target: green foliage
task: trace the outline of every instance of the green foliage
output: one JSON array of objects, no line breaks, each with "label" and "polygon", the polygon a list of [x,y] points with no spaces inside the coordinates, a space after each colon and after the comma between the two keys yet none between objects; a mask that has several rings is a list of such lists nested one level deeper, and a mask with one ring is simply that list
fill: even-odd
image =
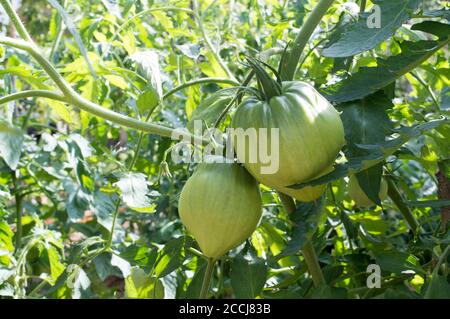
[{"label": "green foliage", "polygon": [[[17,11],[35,43],[30,51],[14,48],[21,33],[2,16],[1,28],[14,39],[0,38],[0,298],[199,298],[206,269],[206,258],[179,219],[178,207],[179,193],[197,165],[172,161],[170,150],[178,143],[167,137],[174,127],[194,133],[194,120],[200,120],[205,128],[228,129],[231,117],[244,97],[265,92],[267,97],[278,95],[278,83],[268,70],[282,70],[317,88],[341,114],[346,142],[330,173],[290,188],[327,184],[327,191],[319,200],[287,209],[279,195],[266,185],[260,185],[263,208],[261,223],[249,239],[219,259],[213,269],[209,298],[450,298],[448,209],[450,205],[448,190],[450,178],[450,110],[449,7],[445,0],[369,0],[364,13],[359,12],[361,2],[334,1],[314,27],[303,51],[296,51],[295,39],[307,22],[319,0],[275,1],[85,1],[22,1]],[[362,189],[375,204],[371,207],[357,207],[347,192],[348,175],[356,174]],[[312,243],[323,279],[318,285],[304,253],[305,244]],[[369,264],[379,265],[381,288],[372,289],[367,286]],[[383,201],[377,197],[382,175],[398,189]],[[370,28],[367,23],[373,20],[373,4],[381,7],[381,28]],[[283,69],[293,52],[301,54],[298,68]],[[105,113],[135,120],[132,125],[107,118]],[[63,92],[58,73],[76,95]],[[154,123],[166,129],[165,135],[148,129]],[[54,73],[38,56],[54,65]],[[411,231],[411,218],[420,226]],[[254,77],[246,58],[257,73]],[[276,116],[289,118],[290,114],[281,113]]]}]

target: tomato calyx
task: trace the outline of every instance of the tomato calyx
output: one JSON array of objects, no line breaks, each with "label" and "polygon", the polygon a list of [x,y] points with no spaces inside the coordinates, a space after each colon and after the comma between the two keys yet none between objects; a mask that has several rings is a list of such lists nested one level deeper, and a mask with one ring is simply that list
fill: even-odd
[{"label": "tomato calyx", "polygon": [[[269,102],[272,97],[278,96],[282,94],[282,88],[281,79],[278,72],[274,68],[267,64],[252,57],[245,57],[249,65],[253,70],[256,76],[260,90],[262,96],[260,96],[261,99]],[[274,73],[277,78],[275,81],[267,72],[264,67],[268,68]]]}]

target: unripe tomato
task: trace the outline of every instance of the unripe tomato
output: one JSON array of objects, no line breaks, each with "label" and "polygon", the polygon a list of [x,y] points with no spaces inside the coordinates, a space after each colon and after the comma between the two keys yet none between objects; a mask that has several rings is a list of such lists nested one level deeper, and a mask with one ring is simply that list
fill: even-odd
[{"label": "unripe tomato", "polygon": [[[238,139],[235,134],[232,139],[237,157],[257,180],[266,185],[278,189],[291,185],[307,181],[317,176],[332,164],[345,142],[343,125],[338,112],[331,104],[310,85],[304,82],[296,81],[282,82],[281,95],[271,97],[269,101],[263,100],[254,97],[246,98],[238,108],[232,120],[232,127],[236,129],[241,128],[245,130],[252,128],[266,128],[268,132],[267,143],[271,145],[276,142],[270,133],[271,128],[279,128],[279,168],[275,173],[263,174],[261,168],[268,165],[259,160],[252,164],[249,151],[253,146]],[[320,190],[324,191],[324,186],[316,188],[309,198],[317,196]]]},{"label": "unripe tomato", "polygon": [[254,178],[241,165],[233,163],[204,163],[199,165],[196,171],[188,180],[182,190],[179,201],[179,213],[182,222],[188,230],[196,239],[203,253],[209,258],[217,258],[244,242],[256,229],[262,214],[262,202],[259,187]]},{"label": "unripe tomato", "polygon": [[[356,175],[351,175],[349,178],[348,187],[348,191],[349,195],[355,202],[358,207],[366,207],[373,206],[376,204],[371,200],[369,199],[360,186],[357,179]],[[380,190],[378,195],[381,201],[387,198],[388,186],[386,180],[382,177],[380,185]]]}]

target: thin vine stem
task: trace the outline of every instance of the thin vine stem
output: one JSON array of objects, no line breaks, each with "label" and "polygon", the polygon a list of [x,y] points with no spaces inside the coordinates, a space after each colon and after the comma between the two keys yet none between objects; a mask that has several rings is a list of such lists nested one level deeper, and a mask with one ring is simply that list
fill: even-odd
[{"label": "thin vine stem", "polygon": [[58,101],[65,102],[65,100],[64,96],[59,93],[47,90],[25,90],[27,91],[23,91],[14,93],[1,97],[0,98],[0,105],[3,104],[16,100],[28,98],[33,97],[40,97],[47,98]]},{"label": "thin vine stem", "polygon": [[[311,241],[307,241],[304,245],[301,250],[305,260],[309,272],[316,287],[321,285],[325,283],[325,279],[318,260],[317,255]],[[282,204],[285,210],[289,215],[294,213],[296,209],[295,201],[289,196],[281,192],[278,192],[279,197]]]},{"label": "thin vine stem", "polygon": [[440,106],[434,93],[432,89],[422,78],[419,74],[411,71],[410,73],[424,88],[428,91],[433,102],[436,107],[437,111],[440,111]]},{"label": "thin vine stem", "polygon": [[85,111],[102,118],[126,127],[142,131],[147,133],[156,134],[165,137],[170,137],[182,140],[186,140],[200,144],[209,142],[201,137],[190,134],[187,130],[181,129],[173,129],[162,125],[144,122],[136,119],[113,111],[102,107],[101,106],[86,99],[77,93],[56,70],[53,66],[39,51],[37,47],[25,41],[6,37],[0,37],[0,43],[26,51],[37,61],[55,83],[64,95],[64,102],[74,105]]},{"label": "thin vine stem", "polygon": [[212,258],[208,258],[207,264],[207,268],[206,268],[202,284],[201,291],[199,297],[199,299],[205,299],[207,296],[208,292],[210,288],[212,275],[213,273],[215,262],[216,260]]},{"label": "thin vine stem", "polygon": [[[17,192],[16,192],[15,196],[16,218],[16,226],[15,241],[14,252],[16,253],[21,249],[22,237],[22,231],[23,225],[22,225],[23,203],[23,196]],[[13,186],[16,191],[18,188],[16,176],[16,171],[11,172],[12,176]]]},{"label": "thin vine stem", "polygon": [[415,234],[420,230],[420,226],[417,220],[410,209],[405,202],[403,197],[397,187],[395,183],[391,178],[387,178],[388,186],[388,195],[397,207],[407,223],[412,232]]},{"label": "thin vine stem", "polygon": [[216,49],[214,47],[208,35],[207,34],[203,24],[203,19],[202,15],[200,11],[201,11],[199,4],[197,0],[193,0],[194,11],[193,14],[197,22],[198,27],[206,44],[208,48],[214,56],[215,59],[231,80],[237,81],[234,76],[220,56]]},{"label": "thin vine stem", "polygon": [[2,5],[14,26],[16,30],[21,37],[22,38],[28,42],[32,44],[34,44],[34,43],[30,35],[26,29],[20,18],[8,0],[0,0],[0,4]]},{"label": "thin vine stem", "polygon": [[163,99],[166,99],[177,92],[190,86],[207,83],[222,83],[237,86],[240,84],[236,81],[228,78],[220,78],[212,77],[210,78],[201,78],[186,82],[174,88],[163,95]]},{"label": "thin vine stem", "polygon": [[[121,201],[121,200],[120,196],[117,200],[115,205],[115,209],[113,215],[113,219],[110,231],[106,245],[105,250],[109,250],[111,247],[115,229],[117,223],[118,215],[120,207]],[[141,149],[143,140],[144,134],[143,132],[140,132],[137,144],[136,145],[134,154],[132,159],[128,167],[128,172],[132,171],[135,165]],[[151,110],[147,116],[145,120],[145,122],[149,120],[153,112]]]},{"label": "thin vine stem", "polygon": [[301,56],[312,34],[321,20],[323,16],[327,11],[334,1],[335,0],[320,0],[314,9],[309,15],[307,19],[302,26],[294,42],[294,46],[290,51],[288,57],[287,66],[284,71],[284,80],[290,81],[294,79],[295,73]]}]

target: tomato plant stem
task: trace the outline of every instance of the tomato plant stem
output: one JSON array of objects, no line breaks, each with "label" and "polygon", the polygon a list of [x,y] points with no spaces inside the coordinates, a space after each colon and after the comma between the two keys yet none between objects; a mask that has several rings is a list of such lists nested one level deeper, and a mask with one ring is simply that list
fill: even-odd
[{"label": "tomato plant stem", "polygon": [[[307,241],[303,247],[302,252],[310,274],[313,280],[315,287],[325,283],[325,281],[314,247],[310,241]],[[289,214],[295,213],[296,208],[294,200],[289,196],[283,193],[278,192],[280,200],[285,210]]]},{"label": "tomato plant stem", "polygon": [[400,212],[403,216],[412,232],[415,233],[419,230],[419,224],[417,220],[410,209],[406,204],[404,199],[396,185],[392,179],[388,178],[387,180],[388,184],[388,194],[391,199],[398,208]]},{"label": "tomato plant stem", "polygon": [[220,66],[230,79],[237,81],[234,76],[220,56],[219,52],[214,48],[212,43],[206,32],[206,31],[203,25],[203,18],[201,13],[201,9],[197,0],[193,1],[194,12],[194,16],[197,22],[198,27],[206,44],[206,45],[213,55],[215,59]]},{"label": "tomato plant stem", "polygon": [[325,284],[325,279],[319,263],[318,260],[314,247],[311,241],[307,241],[303,247],[302,249],[302,253],[303,255],[308,268],[309,272],[316,287]]},{"label": "tomato plant stem", "polygon": [[209,290],[213,271],[215,263],[215,259],[211,258],[208,258],[207,266],[206,269],[203,280],[200,294],[199,299],[205,299]]},{"label": "tomato plant stem", "polygon": [[170,137],[178,139],[187,140],[191,142],[203,144],[208,142],[201,137],[193,135],[185,130],[179,129],[174,129],[157,124],[144,122],[136,119],[113,111],[103,107],[86,99],[77,93],[45,57],[41,53],[39,49],[34,44],[21,40],[0,36],[0,43],[26,51],[35,59],[46,72],[63,94],[64,97],[63,102],[76,106],[85,111],[94,115],[126,127],[138,130],[144,132],[159,135],[165,137]]},{"label": "tomato plant stem", "polygon": [[[15,243],[14,251],[15,253],[19,251],[21,247],[22,237],[22,220],[23,200],[23,196],[17,192],[15,194],[16,220],[16,224]],[[12,171],[12,179],[14,187],[15,192],[16,191],[18,186],[17,187],[16,171]]]},{"label": "tomato plant stem", "polygon": [[360,13],[363,13],[365,10],[367,3],[367,1],[365,0],[361,0],[360,3]]},{"label": "tomato plant stem", "polygon": [[20,18],[8,0],[0,0],[0,3],[11,20],[15,27],[18,34],[25,40],[31,43],[33,43],[33,41],[30,35],[23,24]]},{"label": "tomato plant stem", "polygon": [[27,91],[23,91],[14,93],[1,97],[0,98],[0,105],[3,104],[16,100],[21,99],[32,97],[42,97],[64,102],[64,96],[56,92],[54,92],[46,90],[25,90]]},{"label": "tomato plant stem", "polygon": [[285,68],[283,68],[283,80],[290,81],[294,79],[295,73],[301,56],[312,34],[321,20],[323,16],[327,11],[332,4],[334,0],[320,0],[314,9],[309,15],[307,19],[303,24],[296,38],[292,48],[288,56],[288,60]]}]

